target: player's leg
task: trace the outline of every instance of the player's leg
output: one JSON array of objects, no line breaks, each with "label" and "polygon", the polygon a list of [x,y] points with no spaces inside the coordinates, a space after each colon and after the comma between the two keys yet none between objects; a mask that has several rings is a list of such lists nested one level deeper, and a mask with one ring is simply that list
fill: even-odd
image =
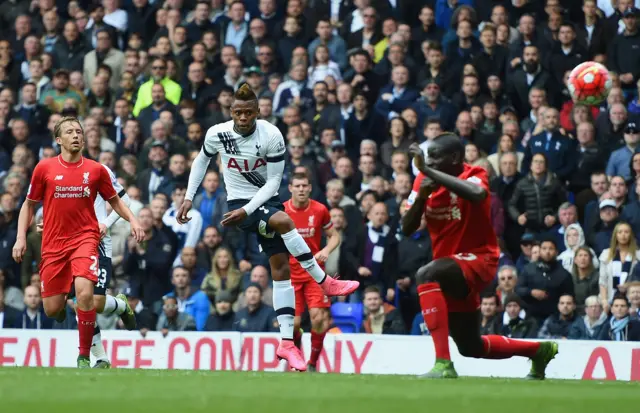
[{"label": "player's leg", "polygon": [[[115,297],[106,293],[106,289],[110,285],[112,276],[112,262],[110,258],[100,255],[99,262],[99,268],[98,281],[95,286],[94,291],[94,301],[96,304],[96,312],[107,315],[116,314],[121,318],[126,329],[131,331],[136,329],[136,323],[134,311],[130,308],[126,295],[120,294]],[[100,306],[99,303],[105,303]]]},{"label": "player's leg", "polygon": [[294,343],[297,348],[302,349],[301,344],[302,337],[303,333],[301,326],[302,315],[306,307],[304,295],[305,282],[291,282],[294,288],[295,296],[295,315],[294,320],[293,339]]},{"label": "player's leg", "polygon": [[78,367],[83,368],[90,367],[90,354],[96,322],[96,309],[94,303],[94,287],[98,280],[97,274],[99,273],[97,253],[97,248],[92,248],[88,245],[83,248],[79,248],[71,258],[71,270],[74,277],[74,283],[76,298],[76,312],[78,319],[79,347]]},{"label": "player's leg", "polygon": [[70,267],[65,256],[61,258],[57,260],[43,259],[40,266],[41,284],[41,294],[43,301],[43,307],[46,315],[60,323],[64,322],[66,318],[66,312],[67,296],[70,292],[73,280]]},{"label": "player's leg", "polygon": [[309,311],[311,322],[311,352],[308,367],[310,371],[315,371],[318,359],[323,349],[324,339],[329,326],[327,322],[328,318],[326,313],[331,305],[330,301],[321,288],[316,283],[308,282],[304,291],[305,298]]},{"label": "player's leg", "polygon": [[469,289],[461,269],[457,262],[450,258],[440,258],[420,268],[416,274],[417,289],[423,317],[426,325],[432,337],[435,349],[436,361],[434,368],[428,373],[428,377],[457,377],[451,361],[449,345],[449,327],[448,308],[445,295],[462,300],[469,295]]},{"label": "player's leg", "polygon": [[269,217],[268,222],[269,227],[276,231],[281,236],[288,251],[312,277],[317,283],[321,285],[326,295],[331,296],[344,296],[350,294],[358,288],[360,282],[354,281],[339,281],[327,276],[315,259],[308,246],[297,230],[292,220],[287,214],[282,211],[278,211]]},{"label": "player's leg", "polygon": [[273,281],[273,303],[277,316],[282,340],[277,351],[277,356],[282,359],[286,360],[292,368],[301,371],[307,370],[301,351],[295,345],[293,341],[294,322],[295,312],[295,296],[294,289],[291,283],[290,276],[289,259],[288,254],[281,252],[271,255],[269,259]]}]

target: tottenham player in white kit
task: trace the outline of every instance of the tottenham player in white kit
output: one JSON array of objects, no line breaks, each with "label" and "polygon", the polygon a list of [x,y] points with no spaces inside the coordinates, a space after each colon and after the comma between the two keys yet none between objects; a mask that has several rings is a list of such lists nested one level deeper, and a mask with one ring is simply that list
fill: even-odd
[{"label": "tottenham player in white kit", "polygon": [[322,287],[327,296],[347,295],[358,289],[359,283],[355,281],[339,281],[326,275],[313,256],[305,241],[298,233],[291,218],[284,212],[284,207],[277,196],[284,170],[285,142],[278,128],[264,120],[258,120],[258,100],[246,82],[236,91],[231,109],[232,120],[212,127],[208,131],[201,151],[192,164],[186,196],[176,215],[178,222],[183,224],[191,220],[187,215],[192,206],[192,201],[206,172],[212,157],[219,153],[227,194],[229,211],[220,224],[226,226],[237,226],[244,231],[256,232],[262,249],[269,259],[273,281],[273,302],[277,315],[282,340],[276,353],[279,358],[287,360],[291,368],[300,371],[306,371],[306,363],[301,352],[293,343],[293,332],[295,309],[295,294],[291,283],[288,263],[289,253],[297,259],[301,265]]}]

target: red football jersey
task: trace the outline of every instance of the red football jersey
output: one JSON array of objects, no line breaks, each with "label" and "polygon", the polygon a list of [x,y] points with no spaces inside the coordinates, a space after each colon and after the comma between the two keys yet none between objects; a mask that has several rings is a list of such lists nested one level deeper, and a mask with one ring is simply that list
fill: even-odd
[{"label": "red football jersey", "polygon": [[[427,226],[432,240],[434,259],[445,257],[462,253],[494,254],[499,257],[500,250],[497,243],[497,239],[491,223],[491,204],[487,172],[482,168],[464,164],[464,170],[457,178],[466,180],[481,186],[489,193],[487,197],[480,203],[475,204],[459,197],[442,186],[432,193],[426,203]],[[417,194],[424,176],[421,172],[414,181],[413,192]]]},{"label": "red football jersey", "polygon": [[107,171],[99,163],[83,157],[78,163],[69,163],[64,161],[60,155],[40,162],[35,167],[27,195],[27,199],[36,202],[42,202],[44,214],[44,226],[42,244],[42,256],[54,255],[62,251],[74,249],[81,243],[89,241],[99,242],[100,238],[98,222],[95,214],[94,203],[98,193],[107,201],[117,195]]},{"label": "red football jersey", "polygon": [[[317,254],[321,249],[322,231],[332,227],[329,211],[324,205],[314,200],[310,200],[308,206],[303,209],[299,209],[294,206],[291,200],[284,202],[285,211],[292,219],[296,228],[300,234],[305,240],[313,255]],[[309,280],[312,277],[303,269],[295,258],[291,255],[290,260],[290,268],[292,281],[296,281],[300,282]]]}]

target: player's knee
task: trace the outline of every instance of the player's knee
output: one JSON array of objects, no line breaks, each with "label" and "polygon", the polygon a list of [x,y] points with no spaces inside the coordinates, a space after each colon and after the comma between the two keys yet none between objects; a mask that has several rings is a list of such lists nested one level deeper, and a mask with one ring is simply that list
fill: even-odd
[{"label": "player's knee", "polygon": [[46,315],[51,318],[55,318],[65,306],[65,300],[61,297],[60,299],[56,299],[52,298],[43,300],[43,308]]},{"label": "player's knee", "polygon": [[269,220],[269,226],[273,229],[280,234],[284,234],[291,231],[295,229],[295,225],[290,217],[285,213],[280,211],[271,216]]},{"label": "player's knee", "polygon": [[321,331],[323,330],[325,318],[323,314],[321,309],[317,309],[317,311],[311,312],[310,315],[312,329],[315,331]]},{"label": "player's knee", "polygon": [[478,338],[478,340],[468,341],[469,342],[456,343],[459,352],[463,357],[474,358],[482,358],[484,351],[482,340]]},{"label": "player's knee", "polygon": [[270,258],[270,265],[271,269],[272,277],[274,281],[282,281],[290,279],[290,270],[288,258],[288,254],[276,254]]},{"label": "player's knee", "polygon": [[416,276],[416,281],[417,285],[434,282],[438,282],[438,272],[437,266],[434,261],[422,267],[417,271]]}]

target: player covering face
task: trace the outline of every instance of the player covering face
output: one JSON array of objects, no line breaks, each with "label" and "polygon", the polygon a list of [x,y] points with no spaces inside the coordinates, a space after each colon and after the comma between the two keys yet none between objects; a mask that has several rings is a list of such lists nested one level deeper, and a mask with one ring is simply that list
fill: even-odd
[{"label": "player covering face", "polygon": [[420,173],[416,179],[410,201],[411,207],[403,220],[403,232],[409,236],[419,227],[422,216],[426,216],[428,229],[432,239],[434,260],[417,271],[416,278],[420,303],[424,320],[433,338],[436,356],[435,367],[425,376],[432,378],[456,378],[457,374],[450,357],[448,337],[452,336],[461,355],[475,358],[502,359],[518,356],[528,357],[533,362],[529,378],[544,379],[546,367],[558,352],[558,344],[551,342],[528,342],[495,335],[480,336],[479,295],[492,281],[496,273],[500,251],[491,223],[491,204],[486,171],[479,167],[473,167],[463,163],[464,147],[459,136],[446,132],[432,141],[428,149],[428,159],[425,163],[423,152],[417,144],[412,145],[410,152]]},{"label": "player covering face", "polygon": [[34,215],[37,204],[42,202],[44,211],[42,257],[40,268],[43,304],[46,315],[61,321],[66,317],[66,299],[73,283],[76,291],[79,340],[78,368],[90,367],[90,350],[96,317],[93,295],[94,285],[98,280],[98,244],[100,240],[100,232],[94,209],[94,202],[98,194],[108,201],[116,212],[131,223],[132,234],[136,240],[141,241],[144,234],[133,214],[116,194],[107,171],[98,163],[83,157],[84,132],[77,118],[66,117],[60,120],[54,127],[54,137],[61,150],[61,155],[40,162],[35,166],[26,200],[21,209],[18,221],[17,239],[12,251],[15,262],[21,262],[26,250],[26,234]]},{"label": "player covering face", "polygon": [[246,83],[238,89],[231,107],[232,121],[223,123],[210,128],[206,135],[202,150],[193,161],[186,195],[176,214],[177,221],[182,224],[189,221],[188,213],[192,207],[192,201],[208,167],[211,158],[219,152],[228,198],[229,211],[220,223],[225,226],[236,226],[242,230],[256,233],[262,248],[269,259],[273,281],[274,306],[280,326],[282,341],[277,351],[278,357],[287,360],[292,368],[301,371],[306,370],[306,364],[301,352],[293,342],[295,306],[295,296],[290,277],[289,254],[293,256],[321,287],[326,296],[348,295],[357,289],[359,283],[354,281],[340,281],[327,276],[296,229],[293,220],[284,212],[277,196],[284,169],[285,144],[283,136],[275,126],[264,120],[258,120],[258,103],[255,95]]},{"label": "player covering face", "polygon": [[[284,203],[285,211],[293,220],[298,231],[304,239],[318,263],[322,265],[326,262],[329,256],[340,244],[340,235],[333,227],[329,212],[324,205],[310,198],[312,187],[307,173],[297,173],[292,176],[289,190],[292,195],[291,199]],[[302,332],[300,328],[301,316],[308,306],[312,327],[311,334],[311,354],[308,364],[309,371],[315,371],[318,358],[323,348],[324,337],[329,326],[326,322],[329,318],[327,313],[331,303],[320,286],[312,279],[300,265],[292,255],[289,260],[292,284],[295,290],[295,300],[294,341],[297,347],[300,347]],[[327,238],[326,246],[320,249],[323,232]]]}]

